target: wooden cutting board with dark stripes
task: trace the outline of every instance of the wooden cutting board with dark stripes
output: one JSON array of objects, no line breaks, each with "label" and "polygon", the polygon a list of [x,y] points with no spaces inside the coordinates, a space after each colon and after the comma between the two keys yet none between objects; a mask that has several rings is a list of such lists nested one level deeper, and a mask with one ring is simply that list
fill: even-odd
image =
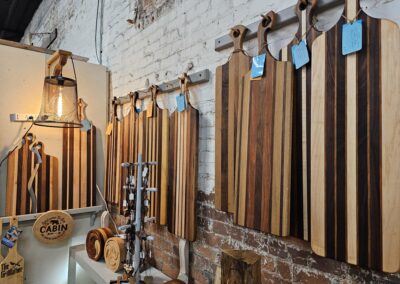
[{"label": "wooden cutting board with dark stripes", "polygon": [[[293,104],[292,154],[292,169],[290,207],[290,235],[306,240],[310,240],[310,220],[311,216],[310,203],[310,183],[311,179],[310,156],[310,133],[311,111],[311,62],[294,71]],[[286,47],[281,50],[280,59],[283,61],[288,61],[292,62],[292,55],[291,48],[299,43],[299,40],[305,39],[310,52],[311,45],[314,40],[321,33],[314,28],[314,11],[317,5],[318,0],[299,0],[296,6],[296,11],[299,21],[299,25],[294,40]]]},{"label": "wooden cutting board with dark stripes", "polygon": [[154,161],[158,163],[154,166],[150,166],[151,168],[148,183],[148,187],[157,188],[158,192],[147,193],[150,203],[147,217],[156,217],[156,223],[163,225],[167,224],[168,171],[169,157],[168,159],[169,149],[168,145],[169,141],[169,113],[168,109],[164,109],[159,108],[156,102],[156,89],[154,86],[152,90],[154,94],[150,102],[151,106],[139,114],[139,123],[141,123],[142,130],[139,132],[142,134],[143,140],[140,144],[139,151],[143,151],[143,160],[151,162]]},{"label": "wooden cutting board with dark stripes", "polygon": [[127,177],[127,171],[121,168],[121,164],[124,162],[136,162],[137,159],[139,135],[138,131],[139,127],[139,121],[135,106],[138,93],[130,93],[131,101],[122,111],[121,119],[118,118],[116,100],[113,104],[113,112],[109,126],[106,132],[106,161],[105,184],[106,199],[107,203],[121,214],[123,213],[123,199],[124,199],[122,187],[124,184]]},{"label": "wooden cutting board with dark stripes", "polygon": [[247,28],[241,25],[237,25],[231,29],[230,34],[234,43],[234,50],[227,63],[216,68],[216,101],[215,109],[216,123],[215,134],[216,152],[215,173],[215,207],[220,210],[232,213],[236,213],[236,196],[234,184],[235,180],[235,166],[236,140],[238,105],[238,101],[240,92],[239,83],[242,77],[247,73],[250,68],[250,62],[251,58],[244,53],[243,48],[243,42]]},{"label": "wooden cutting board with dark stripes", "polygon": [[240,112],[238,118],[238,126],[237,180],[236,184],[239,195],[238,200],[238,215],[237,224],[250,228],[277,235],[284,236],[289,235],[289,214],[291,167],[291,150],[293,87],[293,68],[290,62],[277,61],[271,56],[266,48],[266,34],[274,25],[275,15],[271,12],[264,17],[259,26],[258,32],[259,54],[267,52],[264,75],[258,80],[251,80],[251,71],[245,75],[243,85],[243,97],[239,100]]},{"label": "wooden cutting board with dark stripes", "polygon": [[170,232],[183,239],[194,241],[196,237],[196,208],[197,176],[198,160],[199,112],[189,104],[183,112],[176,111],[170,116],[169,143],[169,177],[168,200],[168,228]]},{"label": "wooden cutting board with dark stripes", "polygon": [[30,149],[33,143],[39,146],[39,153],[41,156],[42,162],[39,166],[37,174],[33,183],[33,189],[35,193],[37,201],[37,212],[45,212],[49,210],[58,209],[58,159],[52,156],[45,154],[44,149],[44,144],[33,140],[27,137],[34,137],[30,132],[23,138],[25,143],[16,149],[8,158],[7,178],[6,207],[5,212],[6,216],[22,215],[31,213],[32,205],[31,198],[28,191],[28,182],[32,174],[37,163],[37,157]]},{"label": "wooden cutting board with dark stripes", "polygon": [[312,50],[311,153],[311,222],[311,242],[313,251],[319,255],[386,272],[395,272],[400,270],[400,111],[400,60],[398,54],[400,47],[400,32],[397,24],[389,21],[371,18],[361,11],[358,16],[359,4],[357,0],[348,0],[343,15],[349,19],[357,18],[363,20],[363,47],[361,51],[345,56],[341,54],[343,18],[330,30],[317,38],[313,43]]},{"label": "wooden cutting board with dark stripes", "polygon": [[[96,127],[91,123],[90,128],[88,131],[78,128],[64,128],[63,131],[62,178],[62,209],[66,209],[88,207],[96,205]],[[79,110],[81,121],[86,120],[85,112],[86,104],[81,98],[79,101]]]}]

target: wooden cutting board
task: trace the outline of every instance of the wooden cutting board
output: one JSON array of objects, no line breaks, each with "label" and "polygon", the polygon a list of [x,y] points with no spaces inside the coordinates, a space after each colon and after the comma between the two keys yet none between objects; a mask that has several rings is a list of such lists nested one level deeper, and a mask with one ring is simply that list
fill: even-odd
[{"label": "wooden cutting board", "polygon": [[[310,221],[311,215],[310,204],[310,176],[311,172],[310,163],[310,148],[311,150],[310,137],[311,107],[311,62],[300,68],[294,70],[293,105],[292,151],[292,169],[290,207],[290,235],[306,240],[310,239]],[[281,61],[288,61],[292,62],[292,54],[291,50],[292,46],[297,45],[301,39],[306,39],[308,49],[310,52],[312,43],[316,37],[321,33],[313,27],[313,19],[314,11],[317,5],[318,0],[299,0],[295,10],[299,20],[299,25],[294,40],[286,47],[281,50],[280,57]]]},{"label": "wooden cutting board", "polygon": [[[18,240],[12,248],[8,250],[8,253],[5,259],[0,262],[0,284],[24,284],[24,258],[18,254],[17,248]],[[17,217],[10,217],[10,227],[14,226],[18,227],[18,221]]]},{"label": "wooden cutting board", "polygon": [[28,182],[33,172],[37,161],[37,157],[29,148],[34,143],[40,146],[39,152],[41,156],[42,162],[39,167],[36,177],[33,183],[33,187],[37,200],[37,208],[38,212],[45,212],[49,210],[58,208],[58,159],[45,153],[45,145],[41,142],[37,142],[27,137],[35,137],[30,132],[23,138],[25,142],[18,147],[8,158],[7,175],[6,209],[5,212],[6,216],[22,215],[31,213],[32,205],[30,196],[28,190]]},{"label": "wooden cutting board", "polygon": [[[343,57],[341,51],[343,18],[330,30],[317,38],[313,43],[312,50],[311,153],[311,223],[311,242],[313,251],[319,255],[386,272],[395,272],[400,270],[400,129],[400,61],[398,54],[400,47],[400,32],[397,24],[389,21],[370,18],[362,10],[357,19],[363,19],[363,50]],[[355,18],[359,9],[358,0],[348,0],[343,14],[350,19]]]},{"label": "wooden cutting board", "polygon": [[194,241],[196,237],[196,197],[198,158],[199,112],[189,104],[183,112],[176,111],[170,116],[169,141],[169,171],[168,200],[168,230],[183,239]]},{"label": "wooden cutting board", "polygon": [[241,93],[239,86],[240,79],[249,71],[251,58],[244,53],[243,48],[243,41],[248,28],[241,25],[237,25],[231,29],[230,34],[234,43],[234,50],[229,59],[228,62],[216,68],[216,93],[215,118],[216,116],[215,139],[216,146],[215,155],[215,208],[227,212],[236,214],[236,196],[234,184],[235,180],[236,144],[236,140],[238,105],[239,94]]},{"label": "wooden cutting board", "polygon": [[147,109],[139,114],[140,133],[141,140],[139,150],[142,153],[144,161],[157,162],[156,166],[151,166],[151,169],[148,182],[148,187],[153,188],[157,188],[158,192],[147,193],[148,199],[150,202],[147,217],[155,217],[156,223],[163,225],[167,225],[167,208],[168,186],[168,179],[169,149],[168,145],[169,141],[169,113],[168,109],[163,109],[159,108],[156,102],[156,88],[152,88],[154,91],[154,95],[152,99],[148,104]]},{"label": "wooden cutting board", "polygon": [[[91,122],[90,129],[86,131],[79,128],[63,128],[63,147],[62,162],[63,166],[62,173],[62,209],[66,209],[88,207],[96,205],[96,128]],[[81,99],[79,99],[79,105],[80,121],[86,120],[85,110],[88,105]]]},{"label": "wooden cutting board", "polygon": [[[1,218],[0,219],[0,236],[2,239],[3,235],[2,232],[3,222]],[[0,262],[3,261],[4,258],[2,254],[2,250],[0,248]]]},{"label": "wooden cutting board", "polygon": [[238,215],[237,224],[250,228],[277,235],[284,236],[289,235],[289,214],[291,167],[291,145],[293,90],[293,68],[290,62],[276,61],[266,49],[266,33],[273,27],[275,20],[274,14],[270,11],[259,25],[258,34],[259,54],[267,52],[264,76],[259,80],[251,80],[251,71],[244,76],[243,88],[244,92],[241,100],[239,100],[240,112],[238,118],[237,168],[238,172],[236,185],[238,194]]},{"label": "wooden cutting board", "polygon": [[113,106],[114,110],[109,126],[109,131],[106,131],[106,147],[107,151],[106,164],[105,182],[106,202],[112,207],[117,208],[118,213],[123,214],[123,199],[124,199],[122,187],[127,177],[127,171],[121,168],[121,164],[124,162],[136,162],[137,160],[139,133],[139,121],[135,106],[138,93],[130,93],[131,101],[127,107],[125,115],[121,115],[121,119],[118,119],[117,110],[117,105],[114,100]]}]

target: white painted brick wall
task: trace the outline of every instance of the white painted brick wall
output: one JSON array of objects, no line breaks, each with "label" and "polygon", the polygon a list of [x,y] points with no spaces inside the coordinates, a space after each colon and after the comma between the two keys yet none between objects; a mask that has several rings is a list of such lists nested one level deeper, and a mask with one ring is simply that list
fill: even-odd
[{"label": "white painted brick wall", "polygon": [[[151,24],[144,29],[137,29],[125,21],[133,16],[134,0],[105,0],[103,47],[103,64],[107,66],[112,73],[112,96],[122,96],[133,90],[143,88],[147,79],[151,84],[174,79],[185,70],[189,61],[194,64],[193,72],[208,68],[212,73],[210,82],[191,89],[191,103],[199,109],[200,117],[199,189],[208,193],[213,192],[214,184],[214,73],[216,66],[226,62],[231,51],[214,52],[214,39],[228,32],[229,28],[239,23],[248,24],[259,19],[259,15],[272,9],[278,11],[295,4],[296,0],[248,0],[176,0],[173,8],[165,12]],[[78,55],[89,57],[91,62],[97,63],[94,45],[95,20],[97,0],[44,0],[35,15],[26,32],[43,32],[58,28],[59,36],[51,47],[69,50]],[[387,17],[400,23],[400,0],[367,0],[362,2],[363,7],[368,7],[368,13],[374,16]],[[296,25],[270,35],[271,47],[281,47],[291,40],[296,30]],[[331,11],[320,16],[319,27],[328,28],[335,23],[340,14],[340,8],[335,13]],[[174,94],[160,96],[160,104],[172,109],[175,105]],[[252,41],[244,44],[250,55],[256,54],[256,42]],[[34,38],[34,44],[40,44],[40,38]],[[275,49],[271,51],[275,56],[279,50]],[[26,35],[22,41],[28,40]]]}]

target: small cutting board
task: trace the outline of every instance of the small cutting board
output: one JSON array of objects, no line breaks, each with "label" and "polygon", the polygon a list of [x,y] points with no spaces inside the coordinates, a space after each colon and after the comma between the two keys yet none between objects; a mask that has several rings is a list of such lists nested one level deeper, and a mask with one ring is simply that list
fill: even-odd
[{"label": "small cutting board", "polygon": [[[18,240],[12,248],[8,250],[8,253],[5,259],[1,261],[0,266],[0,284],[24,284],[24,258],[18,254],[17,248]],[[18,227],[18,220],[15,216],[10,218],[10,227],[14,226]]]},{"label": "small cutting board", "polygon": [[346,56],[342,56],[342,25],[346,23],[344,17],[330,30],[320,35],[312,45],[311,153],[311,246],[316,254],[368,268],[390,272],[400,271],[400,110],[400,59],[398,55],[400,48],[400,31],[397,24],[387,20],[374,19],[366,14],[360,9],[358,0],[347,0],[343,15],[349,19],[357,18],[362,20],[362,50]]},{"label": "small cutting board", "polygon": [[[310,176],[311,172],[310,163],[310,151],[311,147],[310,140],[311,104],[311,61],[309,63],[294,71],[293,118],[292,141],[292,157],[290,211],[290,235],[306,240],[310,239],[310,221],[311,215],[310,204]],[[317,5],[318,0],[298,0],[295,11],[298,17],[299,25],[294,40],[286,47],[281,50],[280,57],[281,61],[287,61],[292,62],[292,47],[298,44],[301,39],[306,40],[308,51],[311,51],[311,45],[314,39],[321,33],[314,28],[314,11]]]},{"label": "small cutting board", "polygon": [[237,180],[236,184],[238,194],[238,213],[237,224],[250,228],[281,236],[287,236],[289,232],[289,214],[291,167],[292,106],[293,102],[293,68],[290,62],[277,61],[272,57],[266,48],[266,40],[267,32],[273,27],[275,20],[275,15],[271,12],[264,17],[259,26],[258,32],[259,54],[266,53],[265,71],[263,77],[251,81],[251,71],[245,75],[243,85],[244,94],[239,102],[240,110],[238,117],[237,168]]},{"label": "small cutting board", "polygon": [[41,142],[37,142],[31,139],[34,135],[29,133],[23,138],[25,142],[11,153],[8,159],[7,176],[6,210],[5,212],[6,216],[12,216],[17,215],[30,214],[32,206],[31,199],[28,190],[28,182],[34,170],[37,160],[36,155],[30,150],[30,146],[36,145],[40,146],[38,150],[41,156],[42,162],[39,167],[37,174],[33,183],[33,189],[35,193],[37,201],[37,208],[38,212],[45,212],[49,210],[58,208],[58,159],[45,153],[45,145]]},{"label": "small cutting board", "polygon": [[246,34],[247,28],[241,25],[237,25],[231,29],[230,34],[234,43],[234,49],[227,63],[217,67],[216,71],[215,114],[216,118],[215,135],[215,141],[216,145],[215,154],[215,208],[227,212],[236,214],[236,202],[237,196],[234,185],[235,179],[236,147],[238,104],[239,97],[241,93],[239,83],[242,77],[247,73],[250,68],[250,57],[245,54],[243,50],[243,41]]}]

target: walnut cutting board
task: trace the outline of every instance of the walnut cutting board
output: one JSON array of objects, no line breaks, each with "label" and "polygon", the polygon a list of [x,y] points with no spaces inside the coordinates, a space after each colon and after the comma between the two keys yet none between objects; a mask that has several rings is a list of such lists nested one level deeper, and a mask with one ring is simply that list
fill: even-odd
[{"label": "walnut cutting board", "polygon": [[[311,216],[310,203],[310,176],[311,172],[310,163],[310,151],[311,147],[310,140],[311,104],[311,62],[294,71],[293,118],[292,141],[292,169],[290,207],[290,235],[306,240],[310,240],[310,220]],[[294,40],[286,47],[281,50],[280,59],[283,61],[288,61],[292,62],[292,54],[291,50],[292,46],[297,45],[302,36],[306,40],[309,51],[311,50],[311,45],[314,39],[321,33],[312,27],[314,11],[317,5],[318,0],[299,0],[296,6],[296,11],[299,21],[299,25]]]},{"label": "walnut cutting board", "polygon": [[169,139],[169,159],[170,163],[169,167],[168,210],[168,230],[183,239],[194,241],[196,237],[196,198],[197,176],[198,160],[199,112],[188,103],[188,107],[182,112],[175,111],[170,118]]},{"label": "walnut cutting board", "polygon": [[267,52],[264,75],[258,80],[251,80],[251,71],[244,77],[242,98],[239,102],[240,110],[238,118],[237,167],[237,177],[238,207],[238,213],[237,224],[250,228],[286,237],[289,233],[289,214],[291,166],[292,105],[293,101],[293,68],[290,62],[276,61],[266,49],[266,33],[274,24],[274,14],[270,12],[265,17],[259,26],[258,32],[259,50],[260,54]]},{"label": "walnut cutting board", "polygon": [[42,162],[39,167],[36,177],[33,183],[33,187],[37,200],[37,212],[44,212],[49,210],[58,208],[58,159],[52,156],[45,154],[45,145],[41,142],[31,141],[28,137],[30,134],[29,132],[24,138],[25,143],[13,151],[8,158],[7,175],[6,210],[5,212],[6,216],[30,214],[32,206],[31,199],[28,190],[28,182],[33,172],[37,161],[37,156],[28,148],[34,143],[40,146],[39,152],[41,156]]},{"label": "walnut cutting board", "polygon": [[[400,113],[400,60],[398,54],[400,47],[400,31],[397,24],[389,21],[370,18],[362,10],[357,19],[363,19],[363,50],[343,57],[341,51],[343,18],[330,30],[317,38],[312,47],[311,155],[311,223],[311,242],[313,251],[319,255],[386,272],[395,272],[400,270]],[[350,19],[355,17],[359,9],[358,0],[348,0],[343,14]]]},{"label": "walnut cutting board", "polygon": [[227,212],[236,213],[236,200],[237,196],[235,192],[234,181],[235,183],[236,141],[238,102],[240,93],[239,83],[242,77],[247,73],[250,68],[250,57],[244,54],[243,50],[243,42],[247,28],[241,25],[232,28],[230,34],[234,43],[234,50],[226,64],[217,67],[216,72],[216,109],[216,126],[215,141],[216,145],[215,182],[215,208]]}]

